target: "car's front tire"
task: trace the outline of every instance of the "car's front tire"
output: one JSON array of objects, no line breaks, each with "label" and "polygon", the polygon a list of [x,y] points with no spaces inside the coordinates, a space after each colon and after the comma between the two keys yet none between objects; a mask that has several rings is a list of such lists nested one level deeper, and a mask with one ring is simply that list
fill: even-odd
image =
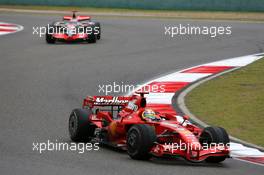
[{"label": "car's front tire", "polygon": [[156,135],[154,127],[144,124],[137,124],[139,125],[134,125],[128,130],[127,137],[127,150],[128,154],[132,159],[143,160],[148,160],[150,157],[151,159],[151,154],[149,152],[157,138],[156,139]]},{"label": "car's front tire", "polygon": [[88,41],[87,39],[88,43],[96,43],[96,35],[93,33],[91,33],[88,37]]},{"label": "car's front tire", "polygon": [[[56,39],[52,36],[53,32],[53,30],[47,27],[46,29],[46,33],[45,38],[46,36],[46,42],[49,44],[54,44],[56,41]],[[55,28],[52,24],[51,27],[52,28],[54,29]]]},{"label": "car's front tire", "polygon": [[101,26],[99,22],[95,22],[95,28],[96,26],[99,33],[95,35],[97,36],[96,37],[99,41],[101,38]]},{"label": "car's front tire", "polygon": [[92,111],[91,110],[83,109],[74,109],[71,113],[69,119],[69,127],[68,125],[70,137],[72,141],[77,142],[86,142],[90,141],[93,136],[94,136],[94,132],[96,127],[90,122],[89,117],[92,113]]},{"label": "car's front tire", "polygon": [[57,41],[56,40],[52,35],[48,34],[46,34],[46,42],[49,44],[53,44]]},{"label": "car's front tire", "polygon": [[[206,127],[201,134],[199,140],[202,145],[206,144],[209,145],[213,143],[216,144],[222,144],[226,145],[229,144],[230,140],[228,135],[225,129],[220,127]],[[228,157],[224,156],[212,156],[205,159],[206,162],[213,163],[218,163],[223,161]]]}]

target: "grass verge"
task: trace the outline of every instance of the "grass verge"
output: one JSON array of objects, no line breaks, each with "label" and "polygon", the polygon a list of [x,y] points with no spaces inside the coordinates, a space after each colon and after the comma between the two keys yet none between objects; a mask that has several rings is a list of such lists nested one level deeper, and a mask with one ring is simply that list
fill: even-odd
[{"label": "grass verge", "polygon": [[264,136],[263,132],[264,126],[264,59],[262,59],[248,66],[233,72],[221,76],[215,79],[209,81],[201,85],[188,94],[186,98],[186,104],[190,111],[203,121],[211,125],[221,126],[227,129],[228,133],[243,140],[262,146],[264,146]]},{"label": "grass verge", "polygon": [[264,13],[258,12],[229,12],[223,11],[225,12],[219,11],[184,11],[162,10],[153,10],[131,9],[126,9],[104,8],[94,8],[86,7],[64,6],[44,6],[22,5],[0,5],[0,11],[3,11],[3,9],[19,10],[23,10],[48,11],[46,10],[55,11],[69,11],[76,10],[80,12],[85,12],[93,14],[101,14],[105,15],[109,14],[114,15],[137,16],[150,17],[167,18],[190,19],[196,19],[217,20],[230,20],[253,21],[259,21],[264,22]]}]

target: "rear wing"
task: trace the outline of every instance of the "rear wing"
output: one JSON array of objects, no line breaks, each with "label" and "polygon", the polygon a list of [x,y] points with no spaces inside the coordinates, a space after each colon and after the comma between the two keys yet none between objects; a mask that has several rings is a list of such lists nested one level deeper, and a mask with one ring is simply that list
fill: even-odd
[{"label": "rear wing", "polygon": [[70,16],[65,16],[64,15],[63,20],[69,20],[76,19],[78,21],[90,20],[92,18],[89,16],[78,16],[74,17]]},{"label": "rear wing", "polygon": [[124,106],[122,107],[126,106],[131,98],[132,97],[124,96],[120,96],[116,97],[112,96],[87,96],[83,101],[83,108],[93,108],[95,106]]},{"label": "rear wing", "polygon": [[89,20],[92,18],[89,16],[78,16],[76,15],[77,11],[72,11],[73,15],[72,13],[72,16],[65,16],[64,15],[63,20],[69,20],[76,19],[78,21]]}]

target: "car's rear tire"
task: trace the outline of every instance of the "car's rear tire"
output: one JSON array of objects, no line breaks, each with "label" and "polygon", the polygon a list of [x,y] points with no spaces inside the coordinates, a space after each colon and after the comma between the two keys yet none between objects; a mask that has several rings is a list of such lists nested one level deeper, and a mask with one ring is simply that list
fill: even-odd
[{"label": "car's rear tire", "polygon": [[[202,145],[207,144],[209,144],[208,145],[213,143],[216,144],[225,144],[225,145],[229,144],[230,140],[228,135],[225,129],[220,127],[206,127],[201,134],[199,140]],[[218,163],[223,161],[228,157],[226,156],[212,156],[205,159],[206,162],[213,163]]]},{"label": "car's rear tire", "polygon": [[151,154],[149,152],[157,138],[156,137],[155,129],[152,126],[144,124],[137,124],[139,125],[134,125],[128,130],[127,137],[127,150],[128,154],[132,159],[141,160],[148,160],[150,157],[151,159]]},{"label": "car's rear tire", "polygon": [[71,140],[75,142],[86,142],[90,141],[93,136],[94,138],[94,133],[96,126],[91,123],[89,119],[89,117],[92,113],[92,111],[87,109],[74,109],[71,113],[69,119],[69,132]]}]

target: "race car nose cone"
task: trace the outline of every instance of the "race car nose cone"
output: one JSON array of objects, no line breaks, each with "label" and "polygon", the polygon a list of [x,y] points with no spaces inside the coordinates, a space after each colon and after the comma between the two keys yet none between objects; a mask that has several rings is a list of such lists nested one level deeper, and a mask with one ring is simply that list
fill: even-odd
[{"label": "race car nose cone", "polygon": [[75,33],[74,29],[68,29],[67,34],[70,36],[74,35]]},{"label": "race car nose cone", "polygon": [[191,145],[191,150],[196,151],[197,151],[201,150],[202,146],[201,145],[199,142],[193,142]]}]

